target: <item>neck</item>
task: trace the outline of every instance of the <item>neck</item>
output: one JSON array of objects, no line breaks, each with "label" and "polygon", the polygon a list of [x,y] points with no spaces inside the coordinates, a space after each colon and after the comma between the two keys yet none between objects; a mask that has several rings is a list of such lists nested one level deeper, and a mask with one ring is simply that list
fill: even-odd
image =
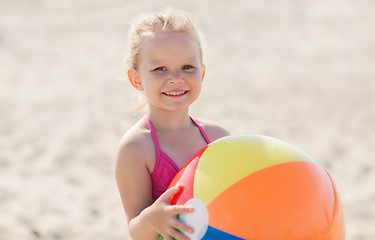
[{"label": "neck", "polygon": [[165,111],[161,112],[157,111],[152,111],[150,110],[148,114],[149,117],[155,129],[159,131],[178,130],[186,128],[192,125],[192,122],[189,115],[188,111],[178,112],[169,112]]}]

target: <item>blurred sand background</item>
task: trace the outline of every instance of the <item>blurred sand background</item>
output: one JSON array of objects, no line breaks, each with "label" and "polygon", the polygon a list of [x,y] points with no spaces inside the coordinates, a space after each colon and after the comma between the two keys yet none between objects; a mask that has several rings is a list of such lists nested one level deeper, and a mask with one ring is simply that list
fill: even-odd
[{"label": "blurred sand background", "polygon": [[264,134],[286,141],[308,152],[331,173],[343,202],[346,221],[347,239],[360,240],[375,240],[375,1],[368,0],[352,1],[347,0],[315,1],[302,0],[262,1],[257,0],[205,1],[196,0],[186,1],[163,0],[159,1],[82,0],[70,1],[46,0],[0,0],[0,240],[19,240],[42,239],[113,240],[128,239],[126,223],[113,174],[116,146],[123,133],[143,115],[133,111],[131,103],[134,93],[124,76],[123,67],[129,22],[142,11],[163,10],[167,6],[190,11],[198,18],[205,36],[205,60],[207,72],[201,97],[191,110],[194,116],[219,122],[234,134]]}]

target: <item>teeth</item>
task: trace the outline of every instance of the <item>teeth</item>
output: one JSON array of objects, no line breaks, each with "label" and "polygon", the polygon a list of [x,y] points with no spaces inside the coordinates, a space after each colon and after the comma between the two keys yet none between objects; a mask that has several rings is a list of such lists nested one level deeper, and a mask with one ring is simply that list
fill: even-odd
[{"label": "teeth", "polygon": [[175,96],[184,94],[186,91],[181,91],[183,90],[179,91],[176,91],[164,92],[165,95]]}]

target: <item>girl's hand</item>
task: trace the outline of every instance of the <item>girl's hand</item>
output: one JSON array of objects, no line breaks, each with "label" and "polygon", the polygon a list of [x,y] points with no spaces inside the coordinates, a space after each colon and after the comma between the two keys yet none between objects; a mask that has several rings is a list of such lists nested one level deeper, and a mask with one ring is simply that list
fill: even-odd
[{"label": "girl's hand", "polygon": [[192,207],[180,205],[170,205],[169,200],[172,196],[176,194],[181,190],[181,186],[174,186],[165,192],[149,207],[150,212],[149,213],[150,226],[154,228],[154,230],[164,237],[165,240],[171,240],[174,238],[180,240],[190,240],[187,236],[178,231],[193,233],[195,230],[178,219],[177,220],[177,215],[182,214],[190,213],[194,211]]}]

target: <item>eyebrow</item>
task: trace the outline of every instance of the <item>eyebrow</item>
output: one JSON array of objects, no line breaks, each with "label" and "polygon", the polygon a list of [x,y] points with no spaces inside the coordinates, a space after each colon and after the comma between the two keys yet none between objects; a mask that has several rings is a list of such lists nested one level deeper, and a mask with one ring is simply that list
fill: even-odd
[{"label": "eyebrow", "polygon": [[[166,59],[158,59],[150,61],[151,64],[154,65],[165,63],[165,62],[169,60]],[[197,57],[191,57],[183,59],[183,61],[196,61],[197,59]]]},{"label": "eyebrow", "polygon": [[165,62],[167,60],[161,59],[157,59],[159,60],[153,60],[149,62],[153,65],[155,65],[160,64]]}]

